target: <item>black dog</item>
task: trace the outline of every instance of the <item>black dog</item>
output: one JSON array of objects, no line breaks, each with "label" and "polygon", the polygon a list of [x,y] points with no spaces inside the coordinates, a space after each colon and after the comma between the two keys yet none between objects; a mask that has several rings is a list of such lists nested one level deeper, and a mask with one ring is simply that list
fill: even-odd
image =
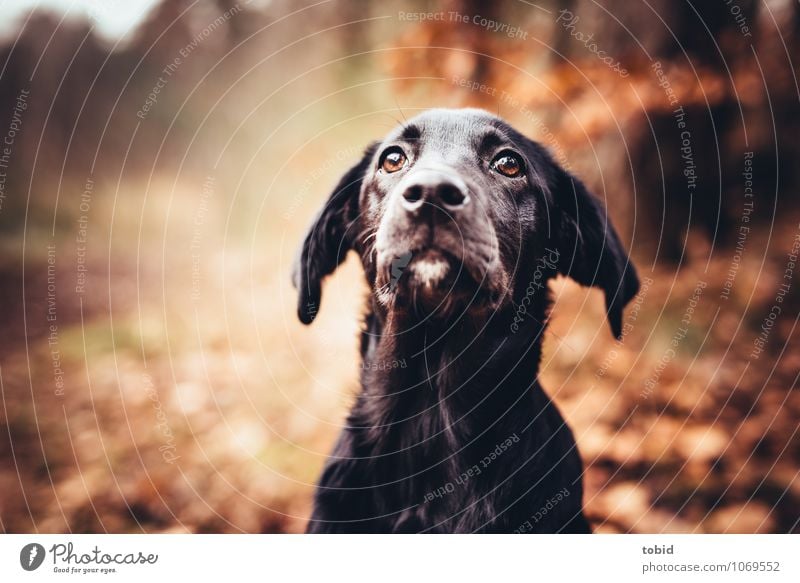
[{"label": "black dog", "polygon": [[638,292],[638,278],[601,206],[577,179],[556,164],[544,149],[486,111],[468,110],[430,110],[395,130],[382,142],[370,145],[360,162],[342,178],[305,239],[294,276],[299,293],[299,317],[304,324],[314,320],[321,298],[321,281],[341,263],[349,249],[359,253],[372,292],[360,344],[363,360],[362,389],[318,485],[309,532],[591,532],[582,510],[582,465],[572,433],[537,381],[540,348],[550,303],[546,282],[559,273],[604,290],[611,331],[620,337],[623,307]]}]

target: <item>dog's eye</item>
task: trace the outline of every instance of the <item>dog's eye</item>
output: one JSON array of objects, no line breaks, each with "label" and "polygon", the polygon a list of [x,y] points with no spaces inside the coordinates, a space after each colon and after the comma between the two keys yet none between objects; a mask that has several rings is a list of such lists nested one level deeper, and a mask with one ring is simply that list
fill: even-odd
[{"label": "dog's eye", "polygon": [[502,175],[509,177],[517,177],[522,173],[523,165],[519,156],[512,152],[508,151],[504,151],[497,155],[491,163],[491,168]]},{"label": "dog's eye", "polygon": [[382,156],[380,166],[383,171],[387,173],[393,173],[402,169],[406,164],[407,158],[403,151],[398,147],[393,147],[386,150]]}]

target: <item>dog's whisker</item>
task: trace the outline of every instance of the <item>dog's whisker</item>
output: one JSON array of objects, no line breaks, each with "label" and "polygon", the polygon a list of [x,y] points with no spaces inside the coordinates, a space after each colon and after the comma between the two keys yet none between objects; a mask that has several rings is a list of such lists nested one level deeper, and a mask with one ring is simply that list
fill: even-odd
[{"label": "dog's whisker", "polygon": [[362,243],[366,244],[370,239],[376,237],[378,232],[377,228],[374,229],[370,231],[367,231],[363,234],[361,239]]}]

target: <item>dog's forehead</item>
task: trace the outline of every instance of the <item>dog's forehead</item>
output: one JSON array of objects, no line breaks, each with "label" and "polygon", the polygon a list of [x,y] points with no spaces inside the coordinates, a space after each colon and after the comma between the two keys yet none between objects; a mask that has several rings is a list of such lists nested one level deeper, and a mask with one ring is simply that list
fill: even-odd
[{"label": "dog's forehead", "polygon": [[494,116],[485,111],[477,109],[432,109],[414,117],[399,126],[387,136],[386,141],[404,140],[421,142],[425,146],[431,146],[445,148],[461,145],[473,145],[488,132],[502,132],[507,125],[501,119]]}]

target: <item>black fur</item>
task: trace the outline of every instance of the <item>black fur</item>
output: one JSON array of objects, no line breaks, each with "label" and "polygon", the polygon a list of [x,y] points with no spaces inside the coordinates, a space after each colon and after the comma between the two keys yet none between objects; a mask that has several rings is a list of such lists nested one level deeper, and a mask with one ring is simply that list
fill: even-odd
[{"label": "black fur", "polygon": [[[308,532],[591,532],[582,510],[582,465],[572,433],[537,381],[541,344],[550,305],[546,282],[560,273],[604,291],[612,334],[621,335],[623,306],[638,292],[638,278],[602,207],[577,179],[556,164],[545,150],[497,118],[479,110],[432,110],[414,119],[368,149],[362,160],[343,177],[306,237],[294,276],[299,292],[298,316],[310,324],[319,308],[322,278],[334,271],[349,250],[359,253],[372,293],[361,341],[362,389],[319,482]],[[492,160],[509,150],[525,161],[522,175],[511,178],[496,173]],[[382,151],[399,146],[407,153],[408,163],[397,173],[380,170]],[[422,207],[411,212],[400,198],[422,183],[426,189]],[[467,204],[446,206],[442,184],[468,195]]]}]

